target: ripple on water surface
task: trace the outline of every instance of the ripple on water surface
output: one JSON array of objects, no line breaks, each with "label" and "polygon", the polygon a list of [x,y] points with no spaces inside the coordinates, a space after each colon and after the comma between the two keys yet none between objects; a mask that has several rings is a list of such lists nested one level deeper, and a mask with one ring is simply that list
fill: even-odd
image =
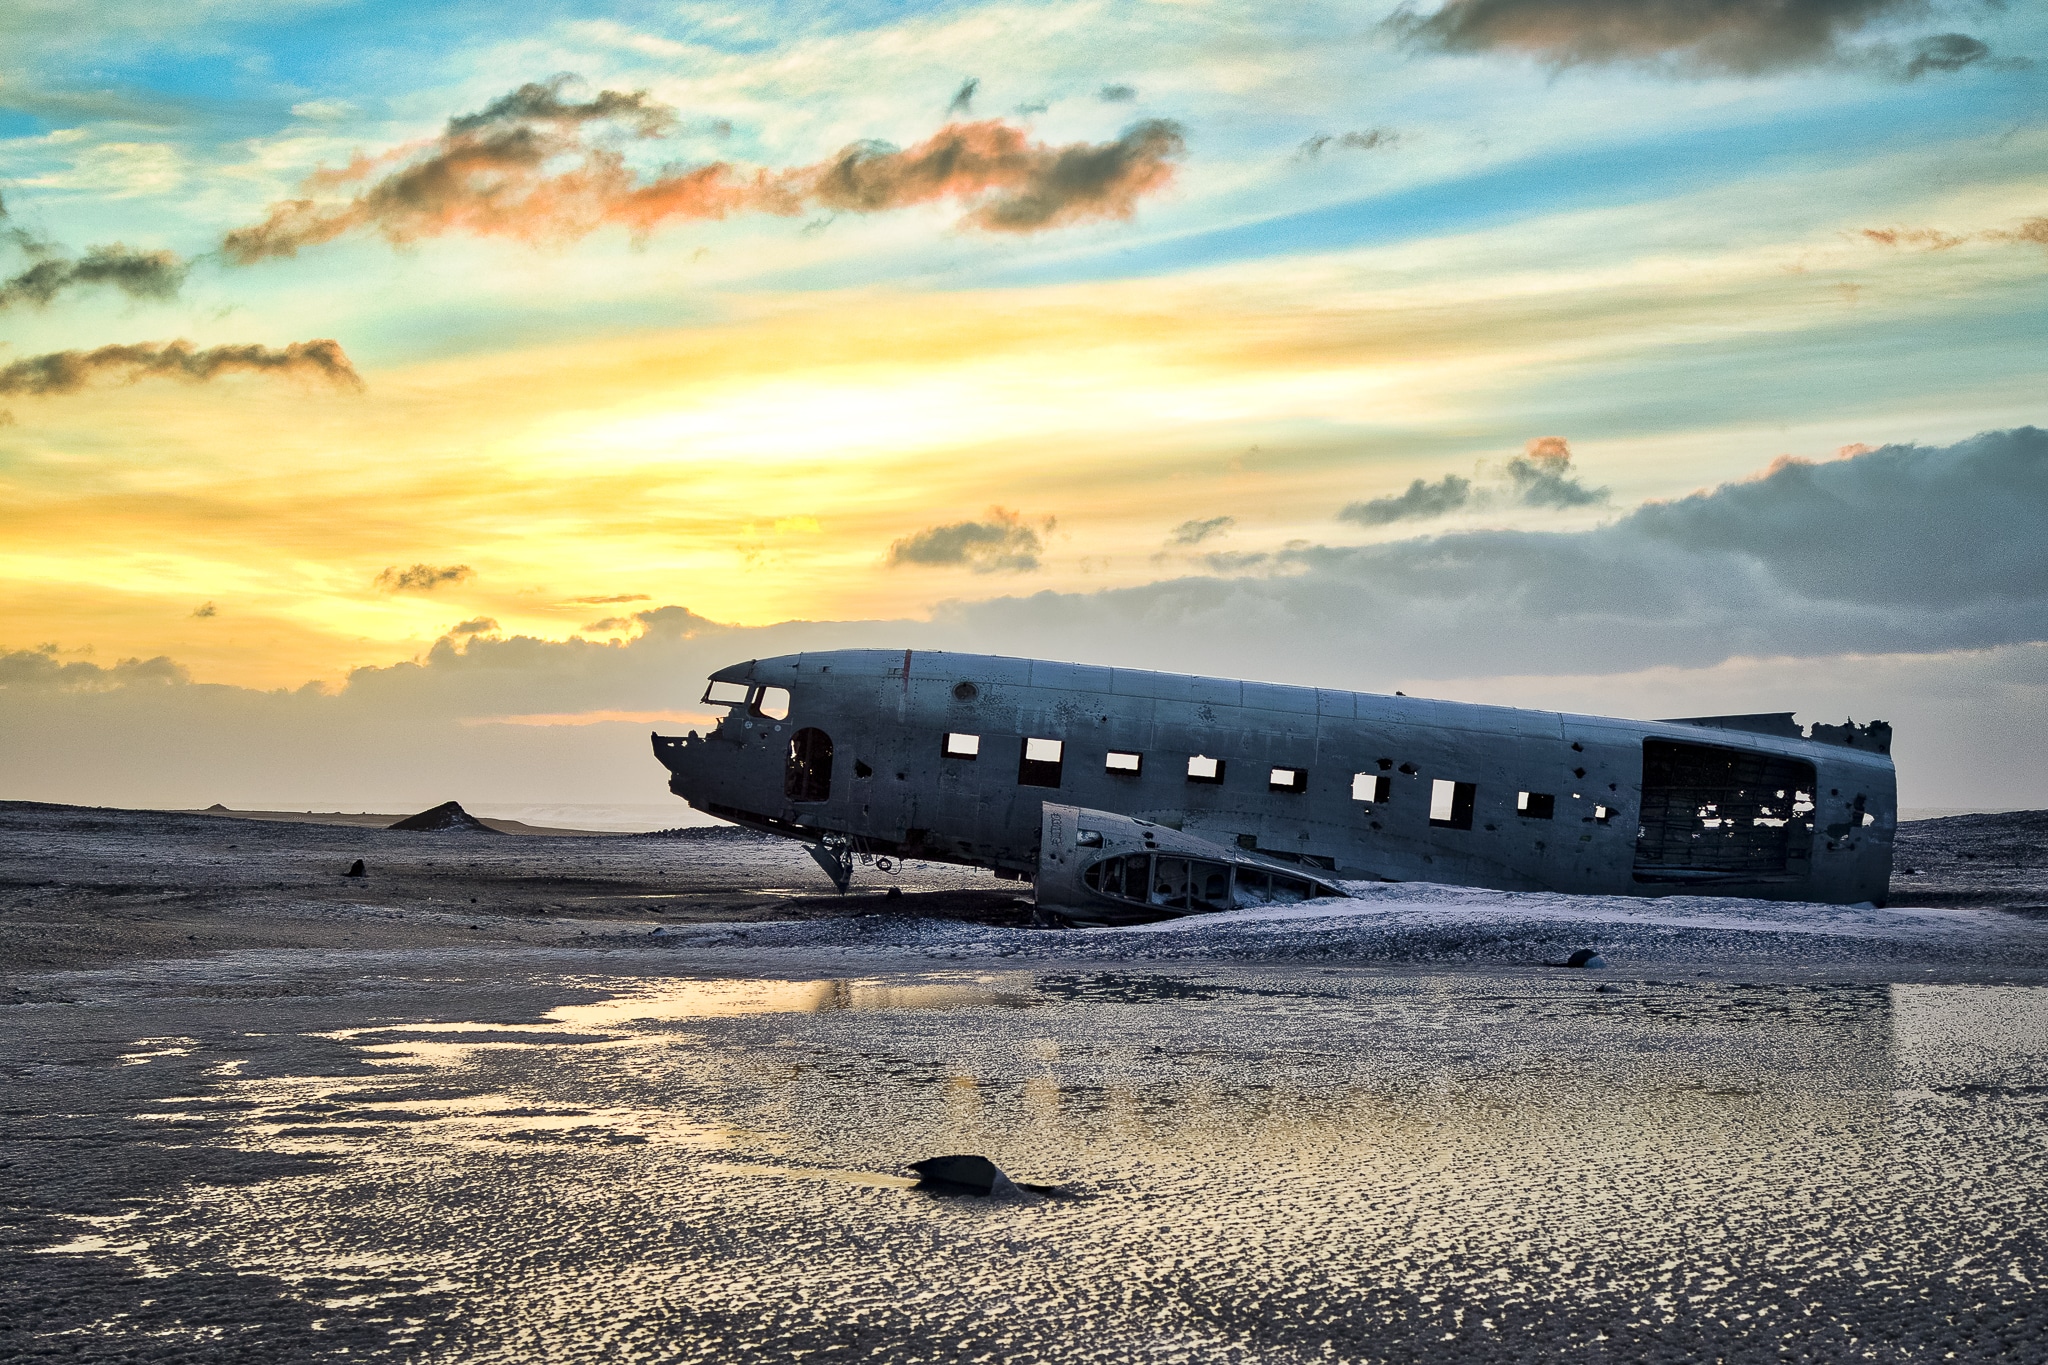
[{"label": "ripple on water surface", "polygon": [[[227,1267],[311,1304],[313,1353],[330,1331],[358,1358],[726,1360],[744,1354],[890,1360],[1197,1360],[1651,1358],[2039,1358],[2048,1070],[2048,992],[2035,988],[1651,982],[1560,977],[1201,971],[949,973],[854,980],[559,979],[552,1005],[461,1019],[462,990],[444,985],[369,1025],[307,1022],[259,1057],[197,1004],[126,1035],[129,1075],[190,1060],[206,1080],[139,1105],[138,1125],[301,1163],[268,1179],[195,1184],[44,1250],[155,1275],[165,1299]],[[908,1161],[970,1151],[1069,1197],[946,1198],[909,1188]]]}]

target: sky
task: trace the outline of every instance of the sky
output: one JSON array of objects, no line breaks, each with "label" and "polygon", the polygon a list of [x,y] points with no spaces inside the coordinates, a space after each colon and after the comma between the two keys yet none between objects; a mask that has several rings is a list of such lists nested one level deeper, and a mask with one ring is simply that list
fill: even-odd
[{"label": "sky", "polygon": [[955,648],[1634,716],[1773,710],[1892,721],[1906,806],[2048,806],[2048,78],[2048,14],[2037,0],[1429,0],[1276,6],[1221,0],[503,5],[357,0],[15,0],[0,31],[0,797],[116,804],[411,809],[440,800],[663,802],[645,732],[699,723],[703,674],[728,662],[809,647]]}]

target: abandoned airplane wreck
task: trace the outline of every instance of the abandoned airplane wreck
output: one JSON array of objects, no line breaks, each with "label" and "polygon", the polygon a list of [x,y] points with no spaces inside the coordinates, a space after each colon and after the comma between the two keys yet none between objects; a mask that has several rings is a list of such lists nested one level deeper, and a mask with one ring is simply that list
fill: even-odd
[{"label": "abandoned airplane wreck", "polygon": [[846,650],[746,661],[713,673],[703,701],[727,712],[708,733],[652,737],[673,792],[709,815],[803,841],[843,891],[856,860],[914,858],[980,865],[1033,885],[1045,915],[1070,923],[1117,923],[1335,894],[1338,880],[1430,881],[1505,890],[1640,895],[1685,894],[1884,904],[1890,873],[1897,796],[1886,723],[1798,726],[1790,713],[1635,721],[1325,689],[949,652]]}]

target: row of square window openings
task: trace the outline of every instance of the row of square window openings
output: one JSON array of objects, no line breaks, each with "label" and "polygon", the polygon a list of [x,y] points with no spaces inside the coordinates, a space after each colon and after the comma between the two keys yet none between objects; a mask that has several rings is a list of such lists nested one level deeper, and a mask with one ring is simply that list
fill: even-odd
[{"label": "row of square window openings", "polygon": [[[1432,782],[1430,818],[1433,823],[1469,828],[1476,797],[1476,784],[1437,779]],[[1064,755],[1064,740],[1026,738],[1019,779],[1027,785],[1057,786]],[[1391,779],[1384,773],[1360,772],[1352,776],[1351,795],[1354,801],[1369,803],[1385,802],[1391,794]],[[1187,759],[1186,776],[1190,782],[1215,785],[1224,782],[1225,760],[1204,755],[1193,755]],[[1517,813],[1529,819],[1554,819],[1555,795],[1523,791],[1517,793]],[[1300,768],[1272,767],[1269,771],[1269,791],[1301,793],[1307,790],[1308,771]],[[980,735],[948,732],[944,737],[943,754],[949,758],[971,760],[979,758]],[[1105,772],[1127,776],[1141,773],[1142,753],[1111,750],[1105,756]],[[1607,806],[1595,806],[1594,820],[1605,822],[1612,813]]]}]

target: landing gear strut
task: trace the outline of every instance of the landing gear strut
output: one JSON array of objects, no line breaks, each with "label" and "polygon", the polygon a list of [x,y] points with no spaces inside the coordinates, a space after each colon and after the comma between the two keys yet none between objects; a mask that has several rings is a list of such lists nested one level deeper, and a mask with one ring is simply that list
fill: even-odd
[{"label": "landing gear strut", "polygon": [[900,860],[874,855],[863,841],[830,834],[814,845],[807,845],[807,851],[831,880],[841,895],[848,893],[855,863],[869,864],[884,874],[895,875],[900,868]]},{"label": "landing gear strut", "polygon": [[839,893],[844,896],[849,891],[854,860],[851,848],[843,841],[829,839],[821,843],[807,846],[807,851],[831,880]]}]

